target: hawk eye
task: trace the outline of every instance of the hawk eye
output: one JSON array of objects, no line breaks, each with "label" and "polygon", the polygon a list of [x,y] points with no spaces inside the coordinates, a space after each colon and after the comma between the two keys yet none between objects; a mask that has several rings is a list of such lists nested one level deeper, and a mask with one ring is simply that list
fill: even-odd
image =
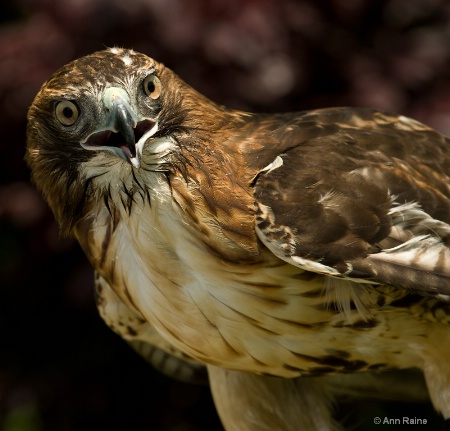
[{"label": "hawk eye", "polygon": [[76,104],[70,101],[62,101],[58,102],[55,108],[55,113],[56,117],[60,123],[66,126],[70,126],[74,124],[77,120],[79,116],[79,110]]},{"label": "hawk eye", "polygon": [[158,99],[161,93],[161,83],[159,79],[155,75],[151,74],[146,77],[143,82],[143,87],[145,94],[149,97],[153,99]]}]

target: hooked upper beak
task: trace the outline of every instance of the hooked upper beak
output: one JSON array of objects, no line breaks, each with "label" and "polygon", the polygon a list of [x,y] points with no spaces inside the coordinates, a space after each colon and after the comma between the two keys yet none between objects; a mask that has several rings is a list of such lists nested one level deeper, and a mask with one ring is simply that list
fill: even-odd
[{"label": "hooked upper beak", "polygon": [[109,120],[112,126],[112,131],[116,132],[121,134],[130,152],[131,158],[135,158],[136,154],[134,129],[137,124],[137,117],[131,109],[128,103],[121,98],[118,97],[113,100]]},{"label": "hooked upper beak", "polygon": [[85,149],[92,150],[106,150],[112,152],[136,168],[140,168],[143,147],[147,139],[155,134],[158,129],[157,121],[149,118],[140,119],[131,106],[128,94],[123,88],[117,87],[110,87],[105,90],[102,99],[103,108],[105,115],[105,121],[81,144]]}]

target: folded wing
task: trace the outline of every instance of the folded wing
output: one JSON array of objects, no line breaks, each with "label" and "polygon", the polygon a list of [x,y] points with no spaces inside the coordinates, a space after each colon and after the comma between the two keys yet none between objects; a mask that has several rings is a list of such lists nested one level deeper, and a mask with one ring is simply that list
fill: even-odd
[{"label": "folded wing", "polygon": [[[389,284],[425,295],[435,295],[444,300],[450,297],[450,143],[448,139],[429,128],[411,119],[393,116],[375,111],[336,108],[310,112],[299,117],[289,129],[278,131],[279,138],[289,144],[273,146],[272,161],[261,170],[253,182],[257,216],[256,227],[259,238],[274,254],[292,264],[307,270],[362,282]],[[264,155],[270,154],[270,147],[266,145]]]}]

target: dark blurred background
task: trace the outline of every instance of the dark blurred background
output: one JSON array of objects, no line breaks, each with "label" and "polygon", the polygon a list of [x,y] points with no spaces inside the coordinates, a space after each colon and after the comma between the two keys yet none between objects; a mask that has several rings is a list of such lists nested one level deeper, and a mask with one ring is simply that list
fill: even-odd
[{"label": "dark blurred background", "polygon": [[[94,430],[218,431],[222,429],[217,417],[207,388],[178,383],[156,373],[103,324],[96,312],[93,297],[92,270],[73,240],[59,237],[58,228],[47,207],[29,181],[29,172],[24,163],[26,112],[36,92],[53,71],[74,58],[114,45],[141,51],[166,64],[191,85],[212,99],[231,107],[260,112],[288,111],[340,105],[370,106],[414,117],[450,135],[450,3],[445,0],[209,0],[68,0],[57,2],[49,0],[1,0],[0,7],[0,431]],[[368,405],[369,410],[359,417],[361,429],[371,429],[374,416],[390,411],[391,417],[397,417],[399,406]],[[419,429],[442,429],[443,425],[427,406],[414,406],[411,415],[429,418],[429,425]]]}]

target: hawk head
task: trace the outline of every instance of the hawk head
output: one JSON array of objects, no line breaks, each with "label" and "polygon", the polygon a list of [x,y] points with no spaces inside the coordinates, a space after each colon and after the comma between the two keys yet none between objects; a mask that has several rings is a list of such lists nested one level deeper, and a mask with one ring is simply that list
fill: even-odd
[{"label": "hawk head", "polygon": [[[146,169],[155,170],[164,170],[164,164],[167,160],[167,146],[174,143],[180,146],[183,136],[189,135],[191,148],[195,143],[195,132],[201,124],[203,130],[214,130],[215,111],[222,109],[206,99],[182,81],[169,69],[145,55],[130,50],[111,48],[76,60],[59,69],[41,88],[28,112],[28,149],[25,160],[31,166],[33,179],[46,198],[64,233],[70,231],[77,219],[83,205],[93,191],[89,186],[91,179],[107,170],[117,169],[117,181],[140,167],[144,156],[149,158]],[[208,110],[200,109],[207,102]]]}]

